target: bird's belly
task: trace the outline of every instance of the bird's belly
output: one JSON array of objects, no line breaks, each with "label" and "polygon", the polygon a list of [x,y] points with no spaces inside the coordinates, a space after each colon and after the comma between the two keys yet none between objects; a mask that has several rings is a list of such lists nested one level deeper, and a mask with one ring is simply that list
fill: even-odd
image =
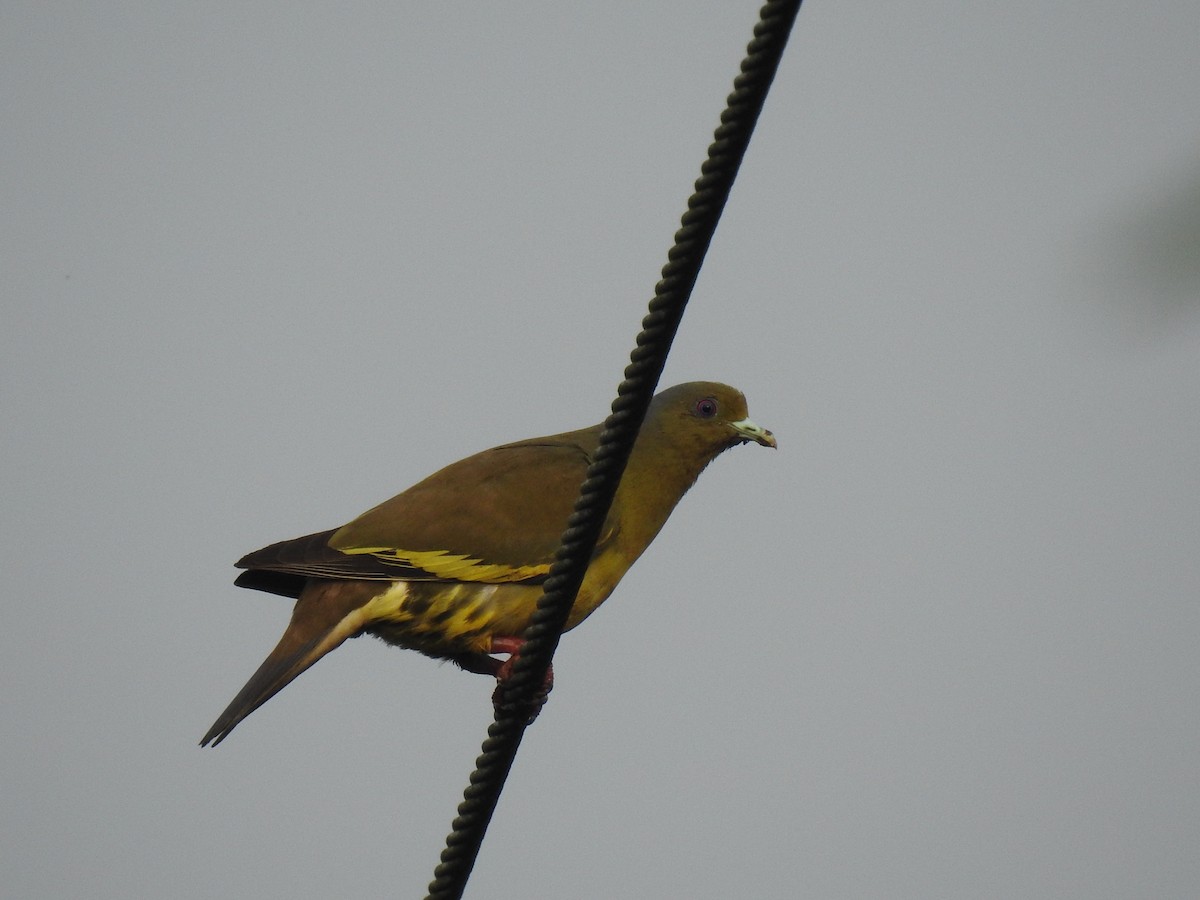
[{"label": "bird's belly", "polygon": [[[439,657],[465,653],[490,653],[493,636],[518,636],[527,628],[543,590],[541,585],[398,581],[386,587],[362,608],[366,631],[390,643]],[[617,581],[605,566],[594,564],[588,572],[564,630],[573,628],[594,611],[611,593]]]},{"label": "bird's belly", "polygon": [[490,653],[492,637],[498,635],[519,635],[527,625],[542,591],[541,586],[452,582],[395,582],[369,602],[363,610],[367,623],[364,630],[390,643],[438,656],[475,652]]}]

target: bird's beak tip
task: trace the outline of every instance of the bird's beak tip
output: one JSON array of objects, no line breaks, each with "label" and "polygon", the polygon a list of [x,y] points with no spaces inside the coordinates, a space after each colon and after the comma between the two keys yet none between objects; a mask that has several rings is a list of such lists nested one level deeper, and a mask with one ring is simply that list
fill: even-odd
[{"label": "bird's beak tip", "polygon": [[750,419],[744,419],[730,424],[743,442],[751,441],[770,448],[777,449],[777,440],[772,432],[759,426]]}]

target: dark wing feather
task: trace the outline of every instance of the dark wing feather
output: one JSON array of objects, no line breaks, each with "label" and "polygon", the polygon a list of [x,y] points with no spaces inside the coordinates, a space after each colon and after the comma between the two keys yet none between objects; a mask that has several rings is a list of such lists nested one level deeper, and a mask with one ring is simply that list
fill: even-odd
[{"label": "dark wing feather", "polygon": [[307,579],[315,578],[391,581],[400,579],[429,580],[435,578],[430,573],[411,567],[387,564],[372,555],[348,555],[330,547],[328,542],[335,529],[277,543],[248,554],[236,563],[237,568],[247,569],[234,581],[237,586],[265,591],[297,599]]}]

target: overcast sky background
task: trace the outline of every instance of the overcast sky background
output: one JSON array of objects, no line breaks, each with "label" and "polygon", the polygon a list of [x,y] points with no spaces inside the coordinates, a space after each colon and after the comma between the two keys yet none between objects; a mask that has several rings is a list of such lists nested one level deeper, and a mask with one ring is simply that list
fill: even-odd
[{"label": "overcast sky background", "polygon": [[[470,897],[1187,898],[1200,878],[1200,123],[1197,2],[929,2],[806,3],[662,382],[713,378],[738,385],[781,449],[738,448],[714,463],[607,605],[560,645],[554,698],[525,741],[467,892]],[[414,897],[423,895],[491,716],[489,681],[364,638],[327,657],[211,751],[195,744],[284,630],[289,602],[232,586],[236,558],[270,542],[338,525],[452,460],[497,443],[589,424],[604,416],[756,16],[757,2],[214,4],[21,2],[0,11],[2,513],[0,894],[16,898]]]}]

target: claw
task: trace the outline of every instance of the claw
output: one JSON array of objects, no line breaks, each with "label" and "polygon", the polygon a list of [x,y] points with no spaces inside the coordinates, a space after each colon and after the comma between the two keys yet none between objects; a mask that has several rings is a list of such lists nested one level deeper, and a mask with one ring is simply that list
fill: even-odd
[{"label": "claw", "polygon": [[[507,681],[511,676],[514,664],[524,643],[523,639],[516,637],[496,637],[492,639],[491,653],[510,653],[508,659],[498,665],[494,673],[497,681],[497,685],[492,698],[493,704],[497,711],[512,707],[506,700]],[[547,670],[543,684],[532,700],[526,725],[533,724],[544,706],[553,687],[553,669],[551,665]]]}]

